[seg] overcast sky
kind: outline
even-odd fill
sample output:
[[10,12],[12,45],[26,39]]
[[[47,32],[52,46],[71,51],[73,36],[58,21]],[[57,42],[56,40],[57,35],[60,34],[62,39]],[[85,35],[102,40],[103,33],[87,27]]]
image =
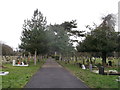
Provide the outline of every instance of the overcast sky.
[[100,24],[101,22],[101,17],[111,13],[116,14],[118,13],[118,1],[120,0],[1,0],[0,3],[0,41],[4,42],[4,43],[9,45],[15,49],[19,46],[17,45],[21,43],[20,38],[22,30],[22,26],[24,22],[24,20],[28,18],[29,19],[32,17],[34,10],[38,8],[43,14],[47,19],[48,24],[55,24],[55,23],[59,24],[65,21],[77,20],[79,30],[85,30],[85,25],[93,25],[93,22],[97,24]]

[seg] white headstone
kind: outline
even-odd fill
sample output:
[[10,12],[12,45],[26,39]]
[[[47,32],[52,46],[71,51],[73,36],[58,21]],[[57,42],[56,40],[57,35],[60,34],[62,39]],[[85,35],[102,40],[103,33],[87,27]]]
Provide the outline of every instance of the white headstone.
[[86,69],[84,65],[82,65],[82,69]]
[[10,73],[8,72],[1,72],[0,70],[0,75],[6,75]]
[[15,64],[15,60],[13,60],[13,66],[15,66],[16,62]]
[[23,65],[24,65],[23,61],[22,64]]

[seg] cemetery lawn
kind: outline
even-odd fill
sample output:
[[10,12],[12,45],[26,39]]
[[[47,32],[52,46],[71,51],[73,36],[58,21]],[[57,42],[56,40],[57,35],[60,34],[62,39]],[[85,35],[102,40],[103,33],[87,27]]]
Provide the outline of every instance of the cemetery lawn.
[[35,66],[33,62],[30,63],[28,67],[20,67],[12,66],[12,64],[4,64],[5,67],[7,67],[7,68],[3,68],[2,71],[9,71],[9,74],[4,76],[2,76],[2,88],[23,88],[30,79],[38,70],[38,69],[42,68],[41,67],[45,62],[45,60],[41,61],[36,63],[38,64],[36,65]]
[[119,84],[116,80],[118,76],[116,75],[102,75],[91,72],[88,70],[84,70],[80,68],[79,67],[74,65],[75,64],[70,63],[66,64],[65,63],[64,61],[56,61],[68,70],[82,81],[89,87],[92,88],[118,88],[119,85],[117,84]]

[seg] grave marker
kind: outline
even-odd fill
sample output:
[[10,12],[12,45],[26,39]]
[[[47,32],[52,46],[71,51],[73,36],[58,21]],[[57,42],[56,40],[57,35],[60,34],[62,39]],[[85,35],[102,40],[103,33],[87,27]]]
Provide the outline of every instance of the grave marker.
[[24,65],[24,62],[22,62],[22,65]]
[[104,68],[105,67],[101,66],[99,68],[99,74],[105,75],[104,74]]
[[86,69],[83,63],[82,68],[82,69]]
[[14,67],[16,63],[14,59],[13,61],[13,65]]
[[92,64],[91,65],[90,63],[89,68],[92,73]]
[[3,72],[0,71],[0,75],[5,75],[9,74],[9,72],[5,72],[1,71]]
[[109,66],[112,66],[112,62],[110,61],[108,61]]

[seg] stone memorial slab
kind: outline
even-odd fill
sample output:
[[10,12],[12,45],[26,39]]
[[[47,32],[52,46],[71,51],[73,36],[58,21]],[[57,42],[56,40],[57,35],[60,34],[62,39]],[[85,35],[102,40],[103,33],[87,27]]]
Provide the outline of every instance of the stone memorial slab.
[[91,65],[90,63],[89,68],[92,73],[92,64]]
[[0,75],[6,75],[10,73],[8,72],[6,72],[0,71]]
[[84,63],[82,66],[82,69],[86,69]]
[[99,74],[105,75],[104,74],[104,68],[105,67],[101,66],[99,68]]
[[24,65],[17,64],[19,65],[13,65],[16,66],[30,66],[28,64]]
[[13,67],[16,63],[15,60],[13,60]]
[[108,61],[109,66],[112,66],[112,62],[110,61]]

